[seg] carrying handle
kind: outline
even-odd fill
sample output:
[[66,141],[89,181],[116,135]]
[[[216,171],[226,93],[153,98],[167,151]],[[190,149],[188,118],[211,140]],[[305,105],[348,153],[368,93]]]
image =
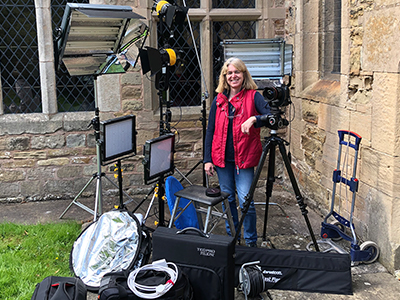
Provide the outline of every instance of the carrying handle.
[[52,287],[56,287],[56,291],[52,297],[51,296],[50,300],[67,299],[72,300],[72,299],[68,293],[67,291],[67,287],[72,286],[74,286],[74,284],[65,282],[62,282],[54,284],[53,283]]
[[178,233],[175,234],[184,234],[188,232],[194,232],[198,234],[203,237],[207,238],[211,237],[206,233],[205,233],[197,228],[195,227],[187,227],[183,229],[176,232]]
[[[340,138],[340,144],[347,145],[348,145],[356,150],[359,150],[359,146],[362,138],[361,136],[354,132],[346,130],[338,130],[339,140]],[[355,139],[355,144],[349,143],[351,142],[344,141],[344,137],[346,134],[354,137]]]

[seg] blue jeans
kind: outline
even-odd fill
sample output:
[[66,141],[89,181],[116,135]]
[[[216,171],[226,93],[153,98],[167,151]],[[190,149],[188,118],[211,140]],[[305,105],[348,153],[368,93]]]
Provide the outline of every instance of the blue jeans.
[[[254,168],[242,169],[237,170],[234,163],[226,163],[225,168],[216,167],[219,182],[221,191],[229,193],[229,197],[228,198],[235,228],[237,229],[239,221],[236,200],[236,191],[237,191],[240,207],[242,208],[245,201],[245,197],[249,192],[254,175]],[[251,199],[251,203],[243,222],[243,227],[244,231],[243,233],[246,244],[257,242],[256,217],[256,212],[253,199]],[[226,221],[226,229],[228,234],[230,235],[230,231],[229,226]]]

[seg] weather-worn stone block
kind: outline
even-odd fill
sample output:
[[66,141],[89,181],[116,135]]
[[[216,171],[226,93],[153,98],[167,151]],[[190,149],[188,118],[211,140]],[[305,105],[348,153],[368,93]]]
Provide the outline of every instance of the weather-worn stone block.
[[64,167],[60,167],[57,172],[57,177],[61,179],[68,178],[82,177],[82,166],[62,166]]
[[15,160],[16,159],[46,159],[47,155],[45,151],[29,151],[25,152],[15,152],[13,156]]
[[30,145],[30,141],[29,137],[25,136],[21,136],[23,137],[12,137],[8,139],[7,140],[7,150],[13,151],[14,150],[28,150]]
[[400,60],[400,53],[398,50],[400,47],[400,40],[398,37],[398,30],[400,22],[400,6],[394,6],[389,9],[381,10],[375,10],[365,11],[364,23],[363,25],[364,31],[362,55],[362,65],[364,70],[379,72],[398,73],[398,63]]
[[65,137],[62,135],[45,135],[47,136],[41,135],[43,136],[33,136],[31,139],[31,148],[34,149],[39,149],[52,148],[50,149],[58,148],[62,148],[65,144]]
[[69,163],[69,158],[51,158],[53,159],[41,160],[40,160],[37,162],[38,166],[60,166],[65,165]]
[[84,134],[69,134],[66,139],[66,146],[70,148],[80,147],[84,147],[86,142],[86,135]]
[[8,170],[2,169],[0,172],[0,182],[11,182],[20,181],[25,179],[25,172],[18,170]]

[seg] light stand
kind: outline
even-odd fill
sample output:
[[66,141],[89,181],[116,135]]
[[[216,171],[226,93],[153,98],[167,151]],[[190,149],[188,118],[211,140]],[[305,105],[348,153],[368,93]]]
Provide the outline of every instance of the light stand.
[[[172,49],[170,49],[168,43],[164,41],[164,48],[159,50],[149,47],[145,50],[140,50],[140,56],[142,64],[142,69],[143,75],[151,70],[151,76],[155,75],[156,81],[155,87],[158,91],[160,116],[159,126],[159,131],[160,137],[171,133],[170,123],[172,118],[171,105],[169,98],[169,81],[171,69],[179,59],[177,53]],[[176,22],[178,25],[183,23],[186,17],[188,9],[184,7],[175,6],[166,1],[155,1],[152,10],[157,12],[159,18],[161,34],[164,34],[164,26],[165,24],[170,32],[172,23]],[[159,216],[159,226],[165,226],[165,218],[164,220],[165,209],[164,200],[165,196],[164,179],[165,174],[163,173],[158,176],[157,192]],[[173,38],[173,33],[169,35]],[[166,108],[164,113],[164,104]],[[152,189],[155,190],[156,186]],[[147,198],[148,194],[145,199],[142,202]]]
[[[92,126],[95,132],[96,142],[97,171],[97,172],[93,174],[91,178],[59,217],[61,219],[70,208],[74,204],[81,208],[85,210],[94,216],[95,221],[97,217],[97,211],[101,216],[102,212],[102,196],[100,191],[102,187],[101,182],[101,176],[103,175],[101,172],[101,167],[100,146],[99,139],[100,129],[99,112],[98,107],[95,112],[95,116],[92,120],[88,127]],[[96,178],[96,187],[95,206],[94,211],[78,201],[78,199],[86,189]]]
[[[59,217],[61,219],[71,207],[74,204],[92,214],[94,218],[94,222],[102,213],[102,177],[104,177],[114,186],[118,188],[119,192],[119,208],[124,208],[123,195],[124,194],[129,197],[122,189],[122,176],[121,161],[120,157],[128,155],[132,153],[136,150],[136,141],[132,142],[132,147],[115,153],[107,157],[107,150],[105,144],[107,140],[105,137],[100,137],[102,132],[105,136],[106,129],[101,130],[101,125],[105,127],[107,123],[116,123],[122,119],[130,119],[129,116],[115,119],[107,122],[101,123],[99,116],[99,110],[97,107],[95,113],[95,118],[92,119],[88,127],[93,126],[96,143],[96,156],[97,172],[93,174],[90,179]],[[96,180],[95,206],[94,211],[80,202],[78,200],[93,181]],[[118,185],[108,178],[101,168],[103,163],[107,163],[118,158],[117,162],[118,180]],[[95,80],[95,88],[96,86],[97,76],[94,76]],[[95,89],[95,96],[97,95],[96,88]],[[136,135],[136,132],[132,133]],[[132,122],[134,122],[133,118]]]
[[[100,124],[97,94],[97,76],[105,74],[126,73],[120,61],[126,59],[127,52],[132,45],[142,44],[147,36],[147,31],[133,29],[129,27],[131,19],[144,19],[143,17],[133,12],[131,6],[101,5],[67,3],[61,25],[56,31],[55,42],[55,62],[57,70],[62,60],[71,76],[94,75],[95,99],[96,106],[95,117],[88,126],[92,126],[95,132],[96,144],[97,171],[60,216],[61,219],[69,208],[74,204],[92,214],[95,221],[98,215],[102,214],[102,185],[101,178],[106,175],[101,172],[102,159],[101,155]],[[94,211],[84,205],[77,200],[95,178],[96,180],[96,195]],[[115,187],[116,184],[106,177]],[[127,32],[132,35],[128,39]],[[120,183],[120,198],[122,188]]]

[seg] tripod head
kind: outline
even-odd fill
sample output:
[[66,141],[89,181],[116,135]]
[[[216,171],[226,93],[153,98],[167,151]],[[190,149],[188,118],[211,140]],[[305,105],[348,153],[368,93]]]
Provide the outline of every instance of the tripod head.
[[281,108],[290,105],[291,103],[290,93],[291,77],[289,77],[288,84],[285,84],[282,79],[280,82],[268,81],[266,82],[266,86],[263,91],[264,99],[268,102],[271,111],[270,114],[261,116],[260,120],[262,121],[263,125],[273,130],[277,130],[285,127],[289,125],[289,121],[283,117],[284,113]]
[[283,117],[284,113],[279,107],[271,107],[271,113],[267,115],[262,115],[260,118],[261,122],[262,120],[262,125],[269,128],[273,130],[277,130],[285,127],[289,125],[289,121]]

